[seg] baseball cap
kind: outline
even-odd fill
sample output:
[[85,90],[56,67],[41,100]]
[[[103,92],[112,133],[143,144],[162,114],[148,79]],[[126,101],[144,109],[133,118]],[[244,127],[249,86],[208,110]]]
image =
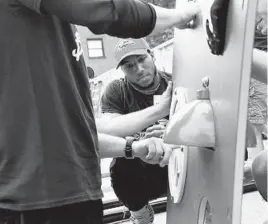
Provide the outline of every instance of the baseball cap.
[[142,39],[120,39],[115,48],[115,59],[117,60],[117,64],[116,68],[118,68],[123,59],[124,59],[129,56],[134,55],[142,55],[148,53],[148,50],[150,50],[150,48],[148,44],[145,40],[141,38]]

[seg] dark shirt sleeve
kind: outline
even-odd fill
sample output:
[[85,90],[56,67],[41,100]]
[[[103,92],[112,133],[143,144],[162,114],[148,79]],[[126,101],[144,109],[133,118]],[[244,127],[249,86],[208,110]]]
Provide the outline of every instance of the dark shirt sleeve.
[[24,5],[37,11],[41,11],[46,14],[54,15],[61,19],[71,23],[88,27],[94,34],[106,34],[123,38],[140,38],[146,36],[151,33],[155,26],[156,20],[156,12],[152,6],[140,0],[18,0]]
[[114,113],[125,114],[124,106],[123,93],[122,89],[121,88],[120,80],[114,80],[107,86],[102,96],[101,101],[101,109],[102,113]]
[[137,0],[114,0],[116,11],[118,16],[118,20],[110,26],[109,33],[110,35],[122,37],[126,38],[130,37],[135,38],[139,38],[144,37],[150,34],[153,30],[155,26],[156,20],[156,13],[153,7],[145,2]]
[[18,0],[18,2],[19,2],[23,5],[39,13],[40,13],[41,6],[42,0]]

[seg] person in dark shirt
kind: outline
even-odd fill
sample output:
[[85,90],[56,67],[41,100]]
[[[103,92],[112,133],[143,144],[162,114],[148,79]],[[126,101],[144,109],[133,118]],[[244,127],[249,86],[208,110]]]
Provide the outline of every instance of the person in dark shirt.
[[[99,122],[98,129],[101,132],[122,137],[133,136],[136,138],[141,139],[152,137],[160,137],[163,135],[165,126],[161,124],[169,113],[171,100],[171,75],[157,70],[154,61],[154,56],[147,43],[144,39],[125,39],[119,41],[116,46],[115,57],[118,61],[118,65],[125,74],[125,78],[120,80],[114,80],[108,85],[101,98],[101,105],[103,114]],[[110,169],[112,186],[116,195],[131,212],[131,219],[133,223],[153,223],[154,216],[152,208],[148,201],[166,195],[168,179],[167,167],[162,167],[158,165],[152,164],[146,159],[135,159],[129,160],[125,158],[117,158],[112,161]]]
[[194,3],[189,4],[183,9],[178,10],[160,8],[137,0],[3,0],[0,3],[0,46],[1,50],[0,61],[0,146],[0,223],[10,224],[15,223],[20,224],[85,223],[97,224],[102,223],[102,195],[101,186],[100,157],[124,157],[125,151],[137,157],[143,157],[148,154],[154,153],[152,161],[166,163],[167,157],[160,158],[161,154],[171,150],[169,146],[165,145],[158,139],[147,139],[134,143],[125,139],[97,133],[93,112],[86,67],[83,58],[78,34],[72,24],[85,26],[98,35],[103,33],[124,38],[130,37],[139,38],[175,25],[182,27],[194,18],[199,11],[199,7]]

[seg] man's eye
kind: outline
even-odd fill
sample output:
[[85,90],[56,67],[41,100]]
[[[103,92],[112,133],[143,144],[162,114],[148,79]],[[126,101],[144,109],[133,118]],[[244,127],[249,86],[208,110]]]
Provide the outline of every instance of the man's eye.
[[140,57],[138,60],[139,63],[144,62],[146,58],[147,57]]
[[133,64],[128,64],[127,63],[126,68],[130,69],[133,68]]

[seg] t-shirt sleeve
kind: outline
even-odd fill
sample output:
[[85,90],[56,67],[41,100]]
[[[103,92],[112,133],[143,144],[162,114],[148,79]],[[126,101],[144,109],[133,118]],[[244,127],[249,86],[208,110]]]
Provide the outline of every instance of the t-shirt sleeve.
[[106,88],[101,98],[101,109],[102,113],[114,113],[125,114],[123,98],[123,93],[120,82],[122,82],[119,80],[115,80],[109,84]]
[[153,30],[155,26],[156,22],[156,13],[154,8],[149,4],[141,0],[114,0],[115,10],[117,16],[117,20],[108,27],[107,33],[113,36],[116,36],[126,38],[130,37],[135,38],[139,38],[144,37],[150,34]]
[[37,12],[37,13],[41,13],[41,6],[42,0],[18,0],[21,4]]
[[123,38],[129,38],[127,37],[138,38],[144,37],[151,33],[155,26],[156,20],[156,13],[154,8],[149,4],[143,1],[139,0],[86,0],[88,1],[82,0],[20,0],[21,2],[29,7],[36,7],[40,5],[40,1],[42,1],[42,12],[54,15],[61,19],[73,24],[85,26],[89,28],[94,34],[106,34]]

